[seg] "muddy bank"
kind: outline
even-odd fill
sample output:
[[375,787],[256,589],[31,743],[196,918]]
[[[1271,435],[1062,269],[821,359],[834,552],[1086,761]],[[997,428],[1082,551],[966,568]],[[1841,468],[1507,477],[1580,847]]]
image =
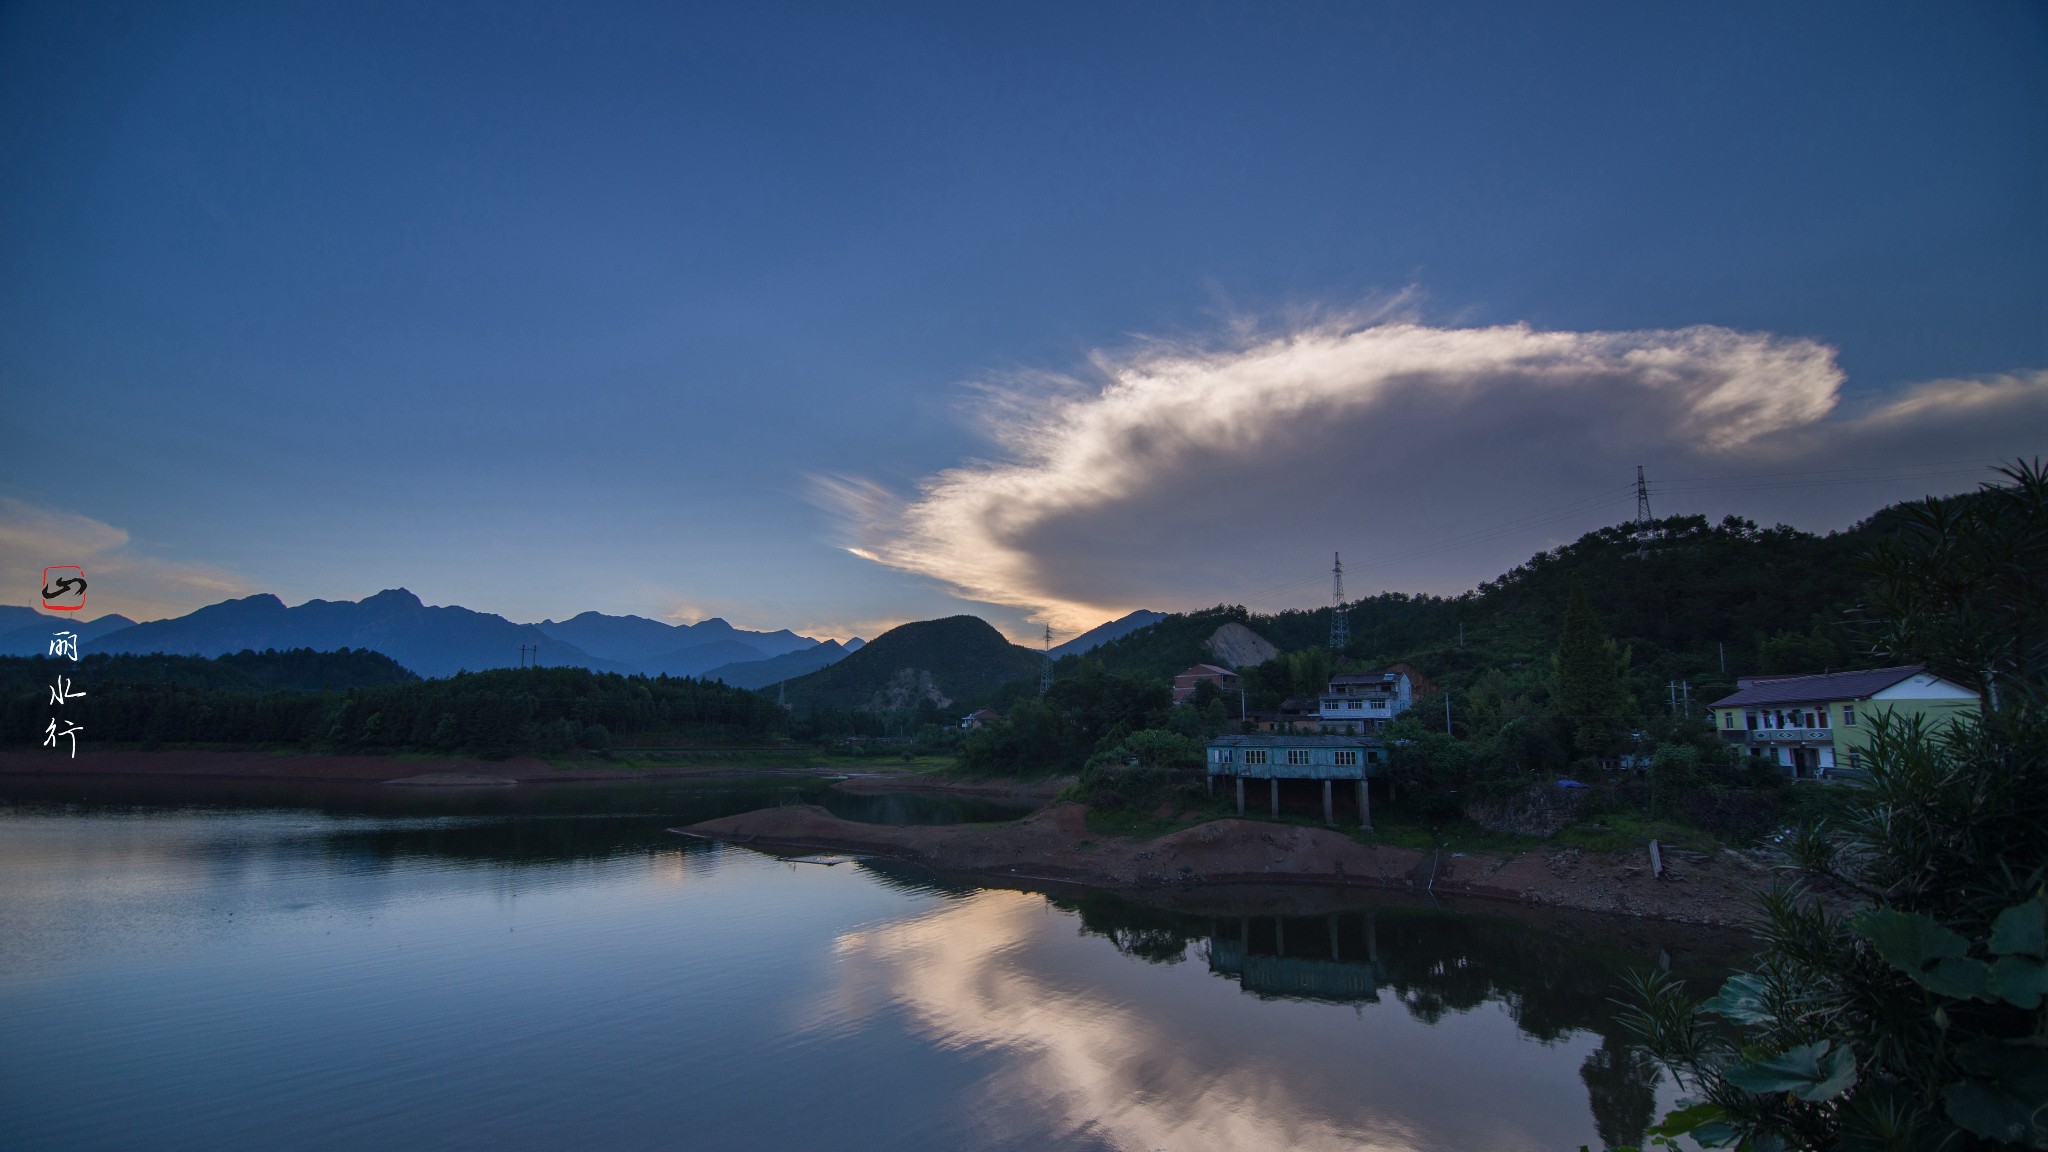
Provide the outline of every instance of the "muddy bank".
[[76,758],[29,751],[0,752],[0,776],[190,778],[378,783],[439,778],[439,782],[540,783],[624,781],[742,776],[837,776],[837,770],[825,766],[690,765],[627,767],[592,761],[560,766],[529,756],[490,761],[460,757],[354,756],[283,754],[263,751],[131,750],[81,750]]
[[1073,781],[1074,777],[1053,777],[1035,781],[1003,780],[967,780],[908,773],[872,772],[845,772],[845,778],[832,785],[838,790],[859,794],[893,793],[910,792],[973,797],[1037,804],[1050,803]]
[[1433,853],[1361,843],[1330,829],[1230,819],[1214,821],[1149,841],[1095,835],[1086,828],[1083,806],[1067,803],[1053,806],[1022,820],[1000,825],[882,826],[847,822],[816,806],[767,809],[712,820],[671,831],[736,844],[773,848],[821,849],[904,858],[941,871],[1018,880],[1037,880],[1111,889],[1181,891],[1224,885],[1308,885],[1375,888],[1481,898],[1703,925],[1743,926],[1754,919],[1752,893],[1771,879],[1766,867],[1738,854],[1686,855],[1668,860],[1664,877],[1651,876],[1647,860],[1566,849],[1535,850],[1513,855]]

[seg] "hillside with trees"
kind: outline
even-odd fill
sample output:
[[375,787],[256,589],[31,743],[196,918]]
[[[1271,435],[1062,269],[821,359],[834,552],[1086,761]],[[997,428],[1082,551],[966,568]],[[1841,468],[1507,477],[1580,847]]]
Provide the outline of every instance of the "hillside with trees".
[[[1626,683],[1634,701],[1645,710],[1664,707],[1669,680],[1689,681],[1695,698],[1726,692],[1740,674],[1823,671],[1867,663],[1869,640],[1855,626],[1869,580],[1858,560],[1898,529],[1900,510],[1892,507],[1845,531],[1820,535],[1728,517],[1715,524],[1698,515],[1656,520],[1651,540],[1638,542],[1632,523],[1598,529],[1457,596],[1381,593],[1347,605],[1350,646],[1329,656],[1336,670],[1375,668],[1406,661],[1458,696],[1494,676],[1527,683],[1549,677],[1549,664],[1575,585],[1627,660]],[[1222,623],[1241,622],[1289,654],[1328,645],[1330,608],[1261,614],[1233,605],[1175,615],[1057,664],[1056,675],[1074,675],[1085,658],[1108,672],[1166,678],[1196,662],[1212,660],[1202,645]],[[1291,689],[1276,668],[1252,673],[1253,709],[1273,709]]]
[[1011,643],[993,627],[978,617],[964,615],[903,625],[884,633],[831,666],[785,682],[786,699],[797,712],[832,709],[889,713],[921,711],[948,718],[964,702],[988,696],[1005,682],[1037,677],[1044,655]]
[[76,663],[39,657],[0,659],[0,725],[23,741],[38,740],[53,712],[48,692],[59,675],[85,695],[62,703],[62,720],[80,726],[87,744],[277,746],[336,753],[425,752],[487,756],[603,751],[617,746],[770,741],[786,732],[785,713],[765,696],[712,681],[663,677],[630,677],[575,668],[503,669],[422,681],[380,654],[368,652],[300,652],[243,653],[216,658],[92,656]]

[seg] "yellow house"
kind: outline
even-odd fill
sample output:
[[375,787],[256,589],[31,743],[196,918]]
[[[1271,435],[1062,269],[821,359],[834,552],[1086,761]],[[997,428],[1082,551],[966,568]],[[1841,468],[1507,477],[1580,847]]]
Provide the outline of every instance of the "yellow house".
[[1769,756],[1798,778],[1817,778],[1837,768],[1860,769],[1867,754],[1869,728],[1880,713],[1922,718],[1934,724],[1978,712],[1978,695],[1967,687],[1926,671],[1922,664],[1828,674],[1738,678],[1736,692],[1711,706],[1724,741],[1744,746],[1751,754]]

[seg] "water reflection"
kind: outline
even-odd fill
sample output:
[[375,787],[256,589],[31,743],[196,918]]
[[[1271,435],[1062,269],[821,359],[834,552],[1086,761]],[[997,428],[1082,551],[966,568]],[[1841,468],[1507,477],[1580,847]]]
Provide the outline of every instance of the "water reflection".
[[[987,1095],[992,1124],[1024,1114],[1058,1117],[1055,1133],[1119,1148],[1555,1148],[1599,1139],[1613,1145],[1638,1141],[1665,1090],[1653,1068],[1631,1055],[1610,999],[1619,967],[1656,958],[1597,949],[1522,924],[1411,908],[1351,908],[1310,915],[1224,916],[1165,911],[1099,893],[1046,900],[1023,893],[983,891],[912,920],[862,929],[839,940],[848,982],[819,1008],[817,1027],[836,1027],[881,1003],[901,1004],[944,1047],[1002,1053],[1006,1064]],[[1048,908],[1076,915],[1080,940],[1101,939],[1143,965],[1104,970],[1067,936],[1043,931]]]
[[[531,785],[484,788],[410,788],[349,782],[248,780],[0,777],[0,810],[24,814],[145,815],[178,812],[296,811],[328,818],[305,826],[303,847],[367,865],[420,857],[510,864],[563,862],[710,849],[705,843],[679,841],[667,828],[779,805],[817,803],[845,819],[883,824],[938,824],[1009,820],[1030,813],[1029,805],[928,793],[848,793],[824,777],[794,776]],[[237,835],[216,842],[179,848],[228,856],[249,850]]]
[[[886,860],[819,868],[664,835],[680,815],[776,797],[777,790],[707,784],[587,791],[498,789],[487,795],[320,793],[294,805],[149,806],[128,793],[24,801],[0,819],[0,1026],[34,1053],[0,1082],[0,1110],[27,1115],[38,1146],[139,1146],[172,1115],[170,1147],[263,1147],[257,1132],[314,1130],[341,1116],[324,1146],[671,1147],[683,1116],[697,1144],[741,1147],[1239,1149],[1546,1149],[1633,1142],[1672,1089],[1628,1051],[1610,999],[1616,970],[1668,958],[1680,975],[1714,976],[1711,953],[1668,929],[1607,920],[1524,922],[1311,890],[1190,893],[1166,909],[1103,893],[994,890]],[[101,1067],[124,1070],[103,1098],[78,1089]]]

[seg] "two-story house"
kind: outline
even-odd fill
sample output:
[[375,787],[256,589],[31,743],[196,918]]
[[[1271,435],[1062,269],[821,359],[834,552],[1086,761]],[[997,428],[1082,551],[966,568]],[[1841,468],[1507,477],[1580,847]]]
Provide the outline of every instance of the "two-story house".
[[1318,730],[1335,734],[1359,735],[1381,729],[1414,704],[1415,687],[1413,677],[1405,670],[1389,670],[1380,672],[1344,673],[1332,677],[1320,699],[1315,722]]
[[1743,746],[1750,754],[1770,757],[1797,778],[1816,778],[1836,769],[1858,770],[1867,752],[1869,727],[1881,712],[1939,723],[1961,715],[1975,715],[1979,696],[1969,688],[1926,671],[1921,664],[1841,673],[1738,678],[1738,691],[1710,705],[1723,741]]

